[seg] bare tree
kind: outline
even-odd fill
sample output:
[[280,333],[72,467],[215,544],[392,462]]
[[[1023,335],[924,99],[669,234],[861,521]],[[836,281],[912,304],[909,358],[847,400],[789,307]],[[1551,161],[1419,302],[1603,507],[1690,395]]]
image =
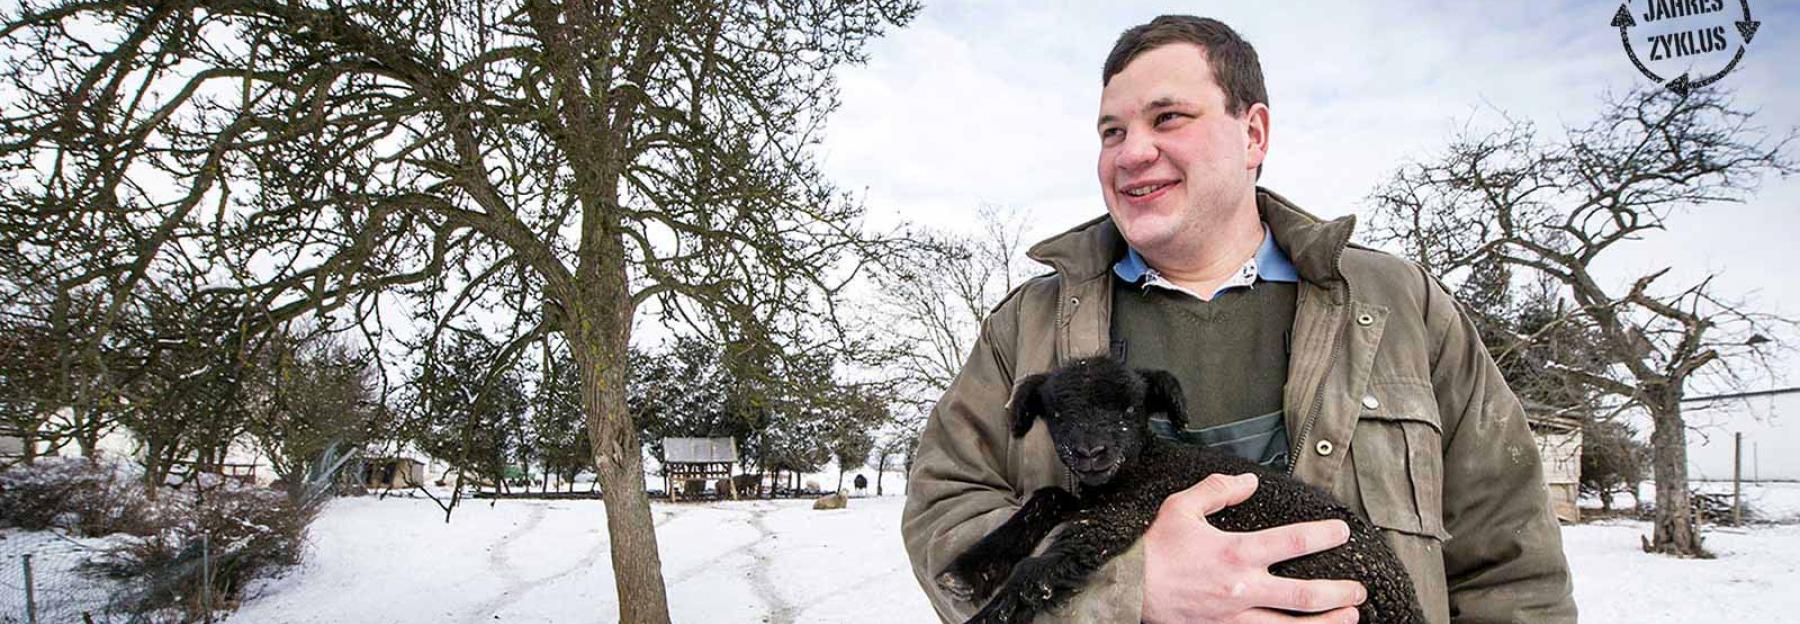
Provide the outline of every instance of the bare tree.
[[979,228],[975,233],[937,232],[918,236],[917,245],[887,262],[877,276],[884,326],[892,341],[889,346],[889,367],[895,372],[895,426],[877,443],[881,460],[897,452],[904,457],[904,468],[910,472],[912,452],[933,403],[947,390],[979,336],[981,323],[1005,296],[1029,277],[1029,261],[1024,258],[1025,221],[1020,212],[987,203],[977,209]]
[[25,176],[4,226],[42,250],[66,243],[53,223],[77,233],[105,223],[92,244],[63,247],[77,262],[43,264],[44,279],[64,284],[96,273],[120,302],[163,263],[195,263],[247,299],[246,330],[260,331],[306,314],[329,313],[380,326],[385,295],[398,294],[431,311],[430,341],[451,321],[488,308],[523,320],[494,360],[501,367],[548,333],[563,334],[576,365],[608,521],[622,622],[667,622],[668,608],[642,475],[640,440],[624,402],[626,354],[636,313],[647,305],[677,316],[756,323],[777,305],[791,318],[829,318],[831,299],[877,242],[859,227],[861,208],[823,182],[810,158],[824,118],[835,105],[834,67],[861,60],[862,45],[918,10],[911,0],[597,3],[552,0],[295,3],[265,0],[64,2],[24,3],[7,15],[0,42],[11,62],[0,76],[8,96],[0,114],[0,157]]
[[338,335],[318,334],[315,328],[296,324],[279,328],[258,358],[253,358],[241,383],[250,394],[247,432],[267,459],[273,472],[285,485],[292,501],[302,501],[310,478],[322,474],[322,468],[343,450],[359,451],[385,431],[385,421],[393,415],[378,399],[369,354],[361,353]]
[[1401,167],[1372,197],[1377,219],[1374,239],[1401,247],[1434,274],[1445,275],[1491,262],[1552,282],[1569,304],[1536,324],[1542,334],[1570,325],[1592,340],[1605,365],[1597,368],[1551,364],[1556,372],[1651,415],[1657,506],[1652,551],[1684,555],[1703,554],[1687,490],[1686,431],[1680,403],[1692,383],[1739,386],[1751,375],[1745,366],[1762,365],[1766,372],[1772,339],[1794,329],[1791,321],[1755,311],[1718,293],[1711,274],[1689,285],[1666,285],[1667,267],[1614,285],[1596,274],[1595,265],[1622,245],[1665,228],[1672,213],[1749,199],[1762,176],[1800,171],[1786,153],[1796,134],[1771,136],[1751,124],[1753,114],[1736,108],[1718,92],[1698,91],[1683,97],[1661,90],[1644,90],[1609,99],[1594,121],[1546,142],[1529,123],[1510,119],[1497,131],[1482,133],[1464,130],[1442,155]]

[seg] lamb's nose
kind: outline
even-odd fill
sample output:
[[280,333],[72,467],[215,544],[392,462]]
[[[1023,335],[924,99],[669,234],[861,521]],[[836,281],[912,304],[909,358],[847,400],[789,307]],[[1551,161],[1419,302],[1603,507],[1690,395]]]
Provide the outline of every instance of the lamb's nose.
[[1078,445],[1071,448],[1072,452],[1077,459],[1081,459],[1090,460],[1099,458],[1108,448],[1104,445],[1096,445],[1086,446]]

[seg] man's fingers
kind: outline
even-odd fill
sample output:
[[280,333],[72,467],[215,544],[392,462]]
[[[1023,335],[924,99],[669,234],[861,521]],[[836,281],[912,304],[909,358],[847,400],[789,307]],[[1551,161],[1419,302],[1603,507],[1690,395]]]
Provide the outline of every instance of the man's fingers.
[[1366,598],[1366,591],[1359,582],[1344,580],[1304,580],[1270,576],[1252,586],[1248,597],[1251,603],[1265,607],[1307,613],[1327,612],[1361,604]]
[[1171,495],[1163,502],[1163,509],[1200,519],[1248,499],[1256,491],[1257,479],[1253,473],[1232,476],[1215,474],[1184,490]]
[[1260,567],[1329,549],[1347,543],[1350,530],[1345,522],[1334,519],[1291,524],[1243,534],[1232,555],[1241,562]]
[[1231,620],[1232,624],[1348,624],[1358,622],[1360,615],[1352,606],[1324,613],[1303,615],[1290,615],[1267,609],[1258,609],[1245,612]]

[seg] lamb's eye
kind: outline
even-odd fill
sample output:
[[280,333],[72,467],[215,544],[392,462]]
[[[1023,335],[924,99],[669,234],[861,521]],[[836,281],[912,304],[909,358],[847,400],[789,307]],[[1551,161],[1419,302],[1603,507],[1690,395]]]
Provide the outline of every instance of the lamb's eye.
[[1124,411],[1125,414],[1129,415],[1134,413],[1135,409],[1135,407],[1127,407]]

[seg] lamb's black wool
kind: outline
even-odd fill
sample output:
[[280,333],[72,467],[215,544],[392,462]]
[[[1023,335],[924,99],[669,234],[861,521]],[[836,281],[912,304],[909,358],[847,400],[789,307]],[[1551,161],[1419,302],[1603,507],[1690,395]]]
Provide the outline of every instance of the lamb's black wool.
[[[1276,564],[1269,569],[1278,576],[1305,579],[1346,579],[1359,581],[1368,589],[1368,600],[1360,606],[1360,622],[1411,624],[1426,622],[1408,574],[1374,528],[1325,492],[1277,472],[1225,453],[1165,440],[1150,432],[1147,417],[1159,412],[1180,428],[1187,421],[1177,380],[1165,371],[1132,371],[1107,357],[1080,359],[1050,373],[1030,376],[1020,383],[1011,401],[1013,435],[1022,437],[1039,418],[1048,426],[1059,456],[1081,482],[1080,497],[1058,487],[1039,489],[1010,520],[963,553],[936,580],[941,588],[964,599],[993,596],[969,622],[1028,622],[1038,613],[1059,604],[1084,586],[1089,575],[1137,541],[1145,532],[1165,498],[1213,474],[1256,473],[1260,484],[1250,499],[1208,517],[1208,522],[1225,531],[1252,531],[1298,522],[1337,518],[1349,524],[1351,537],[1345,546]],[[1068,526],[1041,555],[1029,556],[1037,543],[1066,520]]]

